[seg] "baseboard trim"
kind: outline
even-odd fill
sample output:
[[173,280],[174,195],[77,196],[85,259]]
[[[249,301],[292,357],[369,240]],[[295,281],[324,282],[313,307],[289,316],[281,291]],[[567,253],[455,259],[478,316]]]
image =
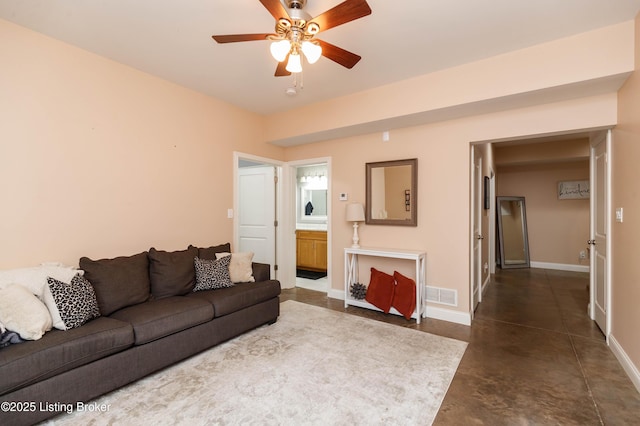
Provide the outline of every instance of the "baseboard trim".
[[470,326],[471,324],[471,317],[469,313],[461,312],[435,306],[427,304],[426,311],[427,318],[429,318],[446,321],[463,325]]
[[589,266],[587,265],[562,264],[557,263],[539,262],[530,262],[530,266],[533,268],[546,269],[567,271],[576,272],[589,272]]
[[[471,326],[471,317],[469,313],[461,312],[439,307],[435,306],[431,304],[427,304],[426,309],[426,316],[429,318],[451,322],[468,326]],[[330,289],[327,295],[330,298],[341,300],[344,300],[344,291],[334,289]]]
[[327,295],[330,298],[342,300],[344,300],[345,296],[344,291],[342,290],[330,289]]
[[622,347],[612,334],[610,334],[609,339],[609,346],[636,388],[640,393],[640,372],[633,363]]

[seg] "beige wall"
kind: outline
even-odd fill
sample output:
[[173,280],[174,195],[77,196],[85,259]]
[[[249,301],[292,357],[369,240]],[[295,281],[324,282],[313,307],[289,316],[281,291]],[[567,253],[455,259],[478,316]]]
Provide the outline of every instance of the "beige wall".
[[589,238],[589,199],[571,200],[558,200],[558,182],[570,180],[589,180],[589,160],[578,161],[523,165],[519,166],[498,166],[497,175],[497,196],[524,196],[525,200],[530,253],[530,261],[535,262],[553,263],[564,265],[588,265],[588,260],[580,261],[578,252],[587,250],[586,242]]
[[458,290],[459,302],[458,311],[469,312],[469,229],[470,141],[500,139],[525,135],[595,127],[616,123],[616,95],[611,94],[600,96],[532,107],[444,122],[395,130],[390,132],[390,142],[382,142],[381,135],[373,134],[286,148],[286,160],[326,157],[332,157],[332,224],[332,246],[330,250],[333,268],[331,272],[333,287],[338,290],[343,288],[343,249],[351,243],[352,226],[344,220],[346,203],[337,199],[338,193],[349,193],[349,202],[365,202],[365,163],[418,157],[418,227],[363,225],[359,228],[360,244],[364,246],[421,249],[427,252],[427,284]]
[[619,91],[619,124],[613,132],[612,167],[612,200],[613,208],[624,207],[624,223],[613,223],[612,236],[612,336],[620,344],[635,366],[637,372],[640,368],[640,339],[637,334],[640,323],[640,264],[639,260],[640,212],[640,193],[637,187],[640,179],[640,15],[637,16],[635,31],[635,67],[636,71]]
[[227,209],[233,207],[231,176],[234,150],[276,158],[282,157],[282,149],[263,143],[263,118],[133,69],[0,20],[0,93],[2,98],[0,102],[0,268],[27,266],[46,261],[61,261],[76,266],[79,256],[102,257],[132,254],[154,246],[159,249],[181,249],[190,244],[214,244],[232,240],[232,220],[226,218]]

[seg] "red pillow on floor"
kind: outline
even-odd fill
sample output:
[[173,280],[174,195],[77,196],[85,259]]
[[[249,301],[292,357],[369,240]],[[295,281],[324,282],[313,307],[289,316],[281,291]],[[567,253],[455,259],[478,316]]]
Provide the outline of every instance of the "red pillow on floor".
[[371,276],[368,288],[366,293],[365,300],[382,310],[383,312],[388,313],[391,307],[394,295],[395,283],[394,277],[390,275],[372,268],[371,269]]
[[396,284],[392,305],[400,313],[408,320],[409,320],[414,312],[416,305],[416,284],[414,280],[403,275],[396,271],[394,271],[394,277]]

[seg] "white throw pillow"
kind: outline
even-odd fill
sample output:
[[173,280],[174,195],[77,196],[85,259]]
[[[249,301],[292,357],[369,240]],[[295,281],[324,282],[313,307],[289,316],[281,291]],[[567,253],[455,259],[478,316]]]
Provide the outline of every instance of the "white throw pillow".
[[242,282],[255,282],[255,279],[252,274],[252,261],[254,254],[253,252],[231,253],[223,252],[221,253],[216,253],[216,259],[231,255],[229,270],[231,281],[235,283]]
[[37,340],[41,338],[44,333],[52,328],[52,319],[46,306],[34,295],[26,288],[17,284],[12,284],[0,290],[0,320],[8,330],[18,333],[22,339],[29,340]]
[[29,290],[43,302],[49,311],[55,328],[65,330],[66,327],[60,316],[59,312],[48,285],[47,278],[50,277],[62,282],[69,284],[76,274],[84,275],[84,271],[55,262],[50,263],[44,263],[38,266],[0,271],[0,289],[5,288],[12,284],[20,284]]

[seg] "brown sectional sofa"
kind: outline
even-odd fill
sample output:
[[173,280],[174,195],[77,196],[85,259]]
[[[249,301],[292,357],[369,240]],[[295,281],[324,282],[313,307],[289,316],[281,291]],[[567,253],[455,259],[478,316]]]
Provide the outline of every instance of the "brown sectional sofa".
[[279,314],[280,282],[270,279],[270,265],[252,263],[254,282],[238,283],[231,287],[193,292],[190,283],[194,274],[185,263],[195,255],[204,259],[215,259],[215,252],[229,251],[229,244],[202,249],[191,247],[185,251],[169,253],[153,250],[133,256],[96,261],[84,258],[79,262],[86,278],[93,284],[101,315],[79,327],[64,331],[55,329],[46,333],[41,339],[13,345],[0,350],[0,418],[0,424],[7,425],[33,424],[58,414],[55,408],[88,401],[264,324],[275,323]]

